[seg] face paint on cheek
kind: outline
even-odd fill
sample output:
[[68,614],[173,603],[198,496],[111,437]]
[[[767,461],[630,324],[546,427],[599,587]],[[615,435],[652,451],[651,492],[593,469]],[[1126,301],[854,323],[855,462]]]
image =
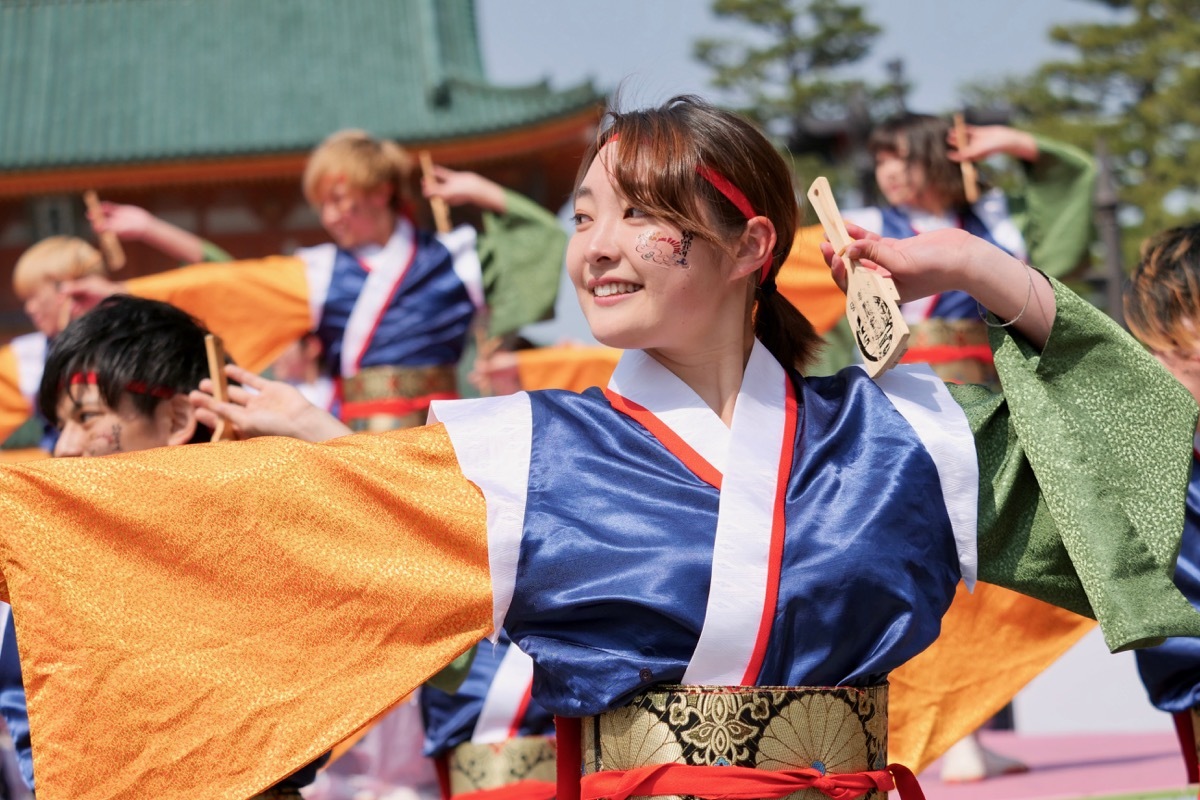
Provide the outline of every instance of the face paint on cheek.
[[693,240],[693,236],[689,231],[682,232],[680,239],[676,239],[654,230],[641,233],[638,237],[636,250],[644,260],[666,267],[689,267],[687,256]]
[[111,437],[114,452],[122,452],[121,435],[122,430],[120,424],[112,424]]

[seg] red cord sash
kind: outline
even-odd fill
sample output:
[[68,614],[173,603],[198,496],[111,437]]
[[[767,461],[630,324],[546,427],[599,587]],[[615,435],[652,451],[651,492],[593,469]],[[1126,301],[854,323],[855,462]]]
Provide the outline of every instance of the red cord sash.
[[387,415],[400,416],[428,409],[431,402],[436,400],[455,399],[459,396],[453,392],[442,392],[411,398],[392,398],[362,401],[343,401],[341,408],[341,416],[344,421],[369,417],[375,415]]
[[924,800],[923,793],[911,771],[900,765],[892,765],[885,770],[840,774],[823,774],[815,769],[770,770],[733,766],[701,766],[670,763],[642,767],[625,771],[604,771],[582,777],[581,800],[622,800],[634,796],[692,795],[709,800],[749,800],[781,798],[804,789],[815,789],[833,800],[853,800],[872,790],[887,791],[898,788],[902,800]]

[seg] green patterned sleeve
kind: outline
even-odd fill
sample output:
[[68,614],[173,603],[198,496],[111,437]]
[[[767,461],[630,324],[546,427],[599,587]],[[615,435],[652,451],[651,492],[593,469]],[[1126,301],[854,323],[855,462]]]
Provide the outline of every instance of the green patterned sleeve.
[[490,313],[488,331],[490,336],[503,336],[527,324],[552,317],[564,260],[567,236],[557,218],[529,199],[512,191],[506,191],[506,211],[502,214],[484,214],[484,231],[478,246],[483,272],[484,290]]
[[1030,263],[1052,276],[1061,278],[1073,272],[1086,258],[1092,241],[1093,198],[1095,189],[1096,167],[1094,160],[1085,152],[1073,146],[1038,135],[1039,156],[1035,161],[1024,163],[1025,185],[1021,195],[1009,199],[1010,213],[1025,239]]
[[1172,578],[1183,526],[1184,504],[1198,409],[1190,394],[1114,322],[1053,279],[1059,309],[1049,341],[1041,354],[1003,327],[991,330],[997,369],[1005,390],[1002,396],[974,386],[949,386],[964,409],[976,439],[980,470],[979,529],[980,578],[1098,619],[1111,651],[1154,645],[1166,636],[1200,636],[1200,616],[1174,586]]

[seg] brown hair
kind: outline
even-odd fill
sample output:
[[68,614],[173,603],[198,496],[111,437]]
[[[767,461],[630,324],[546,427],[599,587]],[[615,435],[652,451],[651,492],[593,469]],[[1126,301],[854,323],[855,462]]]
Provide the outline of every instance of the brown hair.
[[59,235],[43,239],[24,251],[17,261],[13,273],[13,288],[18,297],[25,299],[35,292],[39,285],[48,282],[57,282],[71,280],[93,274],[104,274],[105,268],[101,254],[89,243],[76,237]]
[[744,118],[719,109],[692,95],[676,96],[657,108],[626,112],[608,110],[602,129],[584,156],[575,184],[578,188],[600,149],[613,140],[616,152],[609,162],[612,178],[620,193],[646,213],[660,218],[724,250],[744,231],[748,218],[698,171],[702,168],[718,173],[741,191],[756,213],[771,220],[777,237],[766,280],[755,292],[754,332],[781,364],[802,369],[813,360],[822,341],[811,324],[774,286],[775,279],[792,246],[799,214],[790,168],[768,140]]
[[392,192],[390,206],[398,213],[403,211],[410,201],[410,184],[413,168],[412,157],[395,142],[374,138],[363,130],[348,129],[333,133],[312,151],[307,162],[302,182],[304,195],[310,204],[317,205],[321,199],[317,196],[327,178],[334,177],[343,179],[352,187],[367,193],[383,185],[391,186]]
[[947,138],[950,128],[950,122],[935,116],[907,112],[885,120],[873,129],[868,140],[868,149],[874,155],[883,152],[894,152],[910,165],[917,165],[923,168],[928,186],[953,207],[967,206],[961,166],[950,159]]
[[1142,245],[1140,260],[1132,275],[1124,297],[1125,318],[1130,330],[1150,349],[1161,352],[1194,351],[1200,334],[1197,328],[1197,317],[1200,313],[1200,223],[1165,230],[1146,240]]

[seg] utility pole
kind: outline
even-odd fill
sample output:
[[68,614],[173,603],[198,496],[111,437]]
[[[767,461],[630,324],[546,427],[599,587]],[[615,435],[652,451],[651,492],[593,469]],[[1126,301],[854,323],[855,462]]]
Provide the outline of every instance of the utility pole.
[[1098,138],[1095,147],[1095,155],[1098,167],[1097,184],[1094,198],[1096,227],[1104,249],[1104,267],[1097,281],[1104,283],[1104,294],[1108,315],[1125,328],[1122,296],[1126,277],[1122,261],[1121,246],[1121,234],[1118,219],[1118,208],[1119,204],[1109,151],[1105,138]]

